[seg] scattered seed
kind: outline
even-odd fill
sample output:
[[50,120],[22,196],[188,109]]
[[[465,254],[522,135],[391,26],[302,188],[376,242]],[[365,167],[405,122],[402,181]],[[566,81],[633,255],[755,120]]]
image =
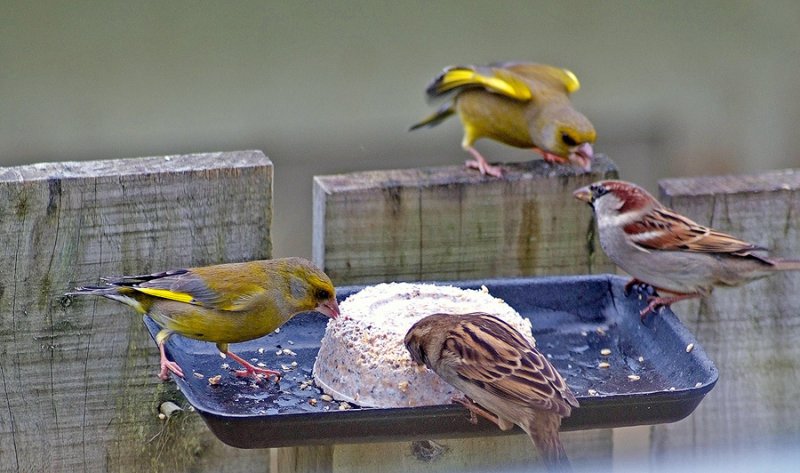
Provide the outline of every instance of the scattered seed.
[[275,354],[278,356],[282,355],[283,351],[284,350],[278,349],[280,350],[277,350]]
[[259,354],[263,354],[265,351],[266,350],[262,347],[263,348],[260,348],[257,350]]
[[585,337],[588,336],[588,332],[584,331],[581,331],[580,334]]
[[607,362],[601,362],[598,364],[598,368],[603,369],[605,369],[610,368],[610,364]]
[[548,359],[552,359],[552,354],[548,353],[547,356]]
[[280,333],[281,329],[280,328],[276,328],[274,331],[274,333]]
[[698,382],[695,384],[695,388],[698,388],[702,386],[702,382]]
[[596,333],[601,336],[604,336],[606,334],[605,330],[601,327],[599,327],[596,329]]
[[258,358],[251,358],[250,361],[254,363],[258,361]]
[[639,356],[638,359],[638,360],[640,363],[644,362],[644,358],[643,356]]
[[347,410],[351,408],[351,406],[346,402],[341,402],[339,405],[338,409],[341,410]]
[[689,353],[693,350],[694,346],[694,344],[693,343],[689,343],[686,347],[686,352]]
[[298,366],[298,363],[295,361],[294,360],[291,364],[292,367],[295,368]]
[[228,363],[223,363],[221,366],[222,369],[229,369],[230,367]]
[[258,365],[256,366],[261,367],[266,367],[266,364],[262,362],[260,362],[256,364]]
[[193,374],[196,378],[201,379],[205,378],[204,377],[203,373],[195,372]]
[[671,387],[670,386],[669,391],[675,391],[676,389],[675,387]]
[[226,354],[222,352],[219,352],[219,356],[224,359],[227,358]]
[[294,345],[294,342],[292,340],[288,340],[288,344],[290,345]]
[[209,385],[219,385],[221,381],[222,376],[221,375],[217,375],[210,378],[208,378],[208,381]]
[[398,383],[398,389],[402,392],[407,392],[409,385],[408,381],[402,381]]
[[598,392],[594,389],[589,389],[588,392],[589,395],[593,396],[597,396],[598,394]]
[[319,397],[324,401],[329,402],[333,401],[333,399],[330,395],[326,394],[324,394]]
[[162,420],[162,421],[167,419],[167,416],[163,413],[159,413],[158,416],[159,419]]
[[607,356],[611,355],[611,350],[608,348],[604,348],[600,350],[600,354],[603,356]]
[[636,381],[640,380],[640,376],[638,375],[632,374],[627,377],[632,381]]
[[315,398],[310,398],[308,402],[310,405],[315,406],[317,405],[317,399]]

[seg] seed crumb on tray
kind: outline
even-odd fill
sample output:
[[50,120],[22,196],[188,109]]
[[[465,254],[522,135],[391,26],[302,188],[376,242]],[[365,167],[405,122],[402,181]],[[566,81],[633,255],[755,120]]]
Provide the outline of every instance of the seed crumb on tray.
[[530,321],[522,317],[501,299],[493,297],[485,290],[466,290],[451,286],[413,283],[386,283],[368,287],[349,297],[340,304],[341,317],[328,323],[313,370],[313,376],[317,386],[334,399],[365,407],[406,407],[449,404],[457,392],[433,373],[424,368],[420,369],[412,362],[403,342],[407,332],[414,323],[426,316],[440,312],[460,314],[484,312],[497,316],[509,323],[534,344]]

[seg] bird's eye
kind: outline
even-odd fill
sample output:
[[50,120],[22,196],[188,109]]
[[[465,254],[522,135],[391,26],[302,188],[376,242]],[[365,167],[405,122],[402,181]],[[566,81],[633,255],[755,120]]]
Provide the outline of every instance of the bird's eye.
[[609,190],[604,186],[600,184],[592,184],[590,187],[590,192],[591,190],[593,200],[609,192]]
[[578,144],[576,140],[568,133],[564,132],[561,136],[562,140],[564,144],[570,147],[575,146]]
[[331,295],[329,291],[325,289],[317,289],[315,292],[315,298],[318,300],[325,300],[330,299]]

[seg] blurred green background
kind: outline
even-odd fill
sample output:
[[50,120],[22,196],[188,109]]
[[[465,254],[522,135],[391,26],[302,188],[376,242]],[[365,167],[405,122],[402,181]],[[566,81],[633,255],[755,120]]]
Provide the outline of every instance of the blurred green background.
[[[542,62],[571,68],[584,86],[573,99],[599,130],[596,151],[606,153],[619,164],[622,177],[654,189],[659,177],[744,172],[798,166],[800,99],[800,2],[789,0],[762,2],[737,1],[603,2],[565,0],[554,2],[514,1],[398,1],[258,2],[254,1],[82,2],[5,0],[0,9],[0,164],[7,166],[44,161],[100,159],[239,149],[262,149],[275,163],[274,255],[310,255],[311,176],[364,169],[399,168],[462,163],[468,156],[459,147],[461,130],[455,118],[436,129],[407,133],[408,126],[431,111],[422,94],[426,83],[446,65],[511,60]],[[492,161],[525,160],[535,155],[481,141],[477,147]]]

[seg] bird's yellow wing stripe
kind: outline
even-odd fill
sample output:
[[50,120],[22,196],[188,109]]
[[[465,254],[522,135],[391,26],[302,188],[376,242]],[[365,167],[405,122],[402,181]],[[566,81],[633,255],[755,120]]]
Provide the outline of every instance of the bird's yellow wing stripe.
[[474,70],[465,68],[455,68],[448,71],[441,77],[440,84],[437,89],[437,92],[442,93],[459,87],[479,85],[487,89],[518,100],[529,100],[531,97],[531,92],[527,85],[522,80],[518,79],[510,74],[504,74],[502,70],[495,70],[495,73],[500,73],[502,77],[484,75],[479,73]]
[[577,77],[574,73],[567,69],[561,69],[564,75],[563,82],[566,88],[568,93],[573,93],[580,89],[580,83]]
[[133,289],[145,294],[155,297],[172,300],[185,303],[190,303],[195,299],[191,294],[176,292],[170,290],[164,289],[141,287],[133,287]]

